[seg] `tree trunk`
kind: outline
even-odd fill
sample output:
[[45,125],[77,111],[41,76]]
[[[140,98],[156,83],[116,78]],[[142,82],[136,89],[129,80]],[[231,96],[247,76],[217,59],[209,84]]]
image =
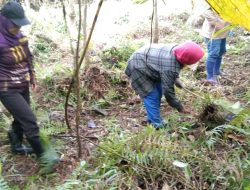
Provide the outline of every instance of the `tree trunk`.
[[153,43],[158,43],[159,39],[159,33],[158,18],[158,12],[157,8],[158,4],[157,5],[157,0],[155,0],[154,3],[154,26],[153,39]]
[[79,13],[79,17],[78,30],[77,41],[75,57],[75,70],[76,90],[77,103],[76,114],[75,122],[76,126],[76,130],[78,149],[78,158],[81,158],[82,156],[82,147],[80,133],[80,119],[81,107],[82,103],[80,93],[80,70],[79,55],[80,50],[79,52],[80,45],[79,47],[80,41],[81,27],[82,23],[81,10],[81,0],[78,0]]
[[74,7],[74,3],[69,3],[68,8],[69,6],[68,15],[68,26],[67,26],[69,31],[70,37],[71,40],[72,38],[75,42],[77,40],[76,38],[78,35],[76,23],[76,13]]
[[[83,39],[84,37],[83,41],[84,39],[83,43],[83,47],[87,46],[86,45],[87,39],[87,21],[88,5],[88,0],[84,0],[84,11],[83,26]],[[88,68],[89,62],[90,64],[89,56],[88,52],[86,52],[85,61],[86,68]]]
[[25,5],[28,12],[30,9],[30,0],[25,0]]

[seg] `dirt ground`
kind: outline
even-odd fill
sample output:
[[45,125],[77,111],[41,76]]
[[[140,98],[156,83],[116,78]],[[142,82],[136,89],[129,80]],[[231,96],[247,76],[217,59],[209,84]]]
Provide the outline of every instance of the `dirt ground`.
[[[86,138],[96,143],[103,137],[109,134],[106,126],[106,122],[115,118],[118,121],[116,125],[123,129],[138,132],[146,126],[145,110],[143,108],[142,103],[139,97],[135,95],[126,80],[122,86],[115,86],[114,88],[121,93],[125,93],[123,98],[110,102],[108,106],[101,110],[91,108],[83,107],[80,133],[85,135]],[[249,77],[250,63],[250,47],[243,52],[239,52],[239,54],[229,54],[224,57],[223,71],[227,74],[225,78],[220,78],[220,85],[216,86],[206,86],[203,82],[205,70],[204,62],[200,63],[201,66],[196,79],[194,74],[191,82],[188,82],[197,90],[196,93],[203,93],[214,94],[233,102],[240,101],[242,105],[247,106],[247,101],[243,95],[249,90],[250,81]],[[21,190],[31,180],[29,176],[33,176],[38,178],[37,173],[39,169],[38,165],[35,159],[29,156],[12,155],[10,151],[10,147],[4,135],[7,131],[0,131],[1,135],[1,144],[0,152],[6,152],[5,162],[3,166],[3,176],[8,173],[5,179],[12,185],[17,185]],[[66,133],[55,135],[53,139],[60,139],[66,143],[60,151],[61,161],[55,169],[55,175],[51,174],[53,177],[53,182],[47,182],[54,183],[61,182],[66,179],[72,172],[78,163],[76,139],[73,134],[66,132]],[[193,108],[193,104],[198,98],[179,90],[177,96],[182,98],[185,106],[191,108],[191,112],[190,117],[183,117],[181,121],[188,121],[195,120],[198,111]],[[102,73],[96,78],[92,77],[92,90],[98,91],[100,97],[106,89],[100,84],[105,84],[108,73]],[[45,102],[43,97],[46,93],[46,87],[40,86],[38,93],[37,102],[41,110],[45,106],[54,106],[58,102]],[[95,146],[84,139],[82,139],[84,160],[88,160],[92,150]],[[162,116],[166,119],[173,110],[163,99],[162,108]],[[70,123],[74,124],[74,108],[69,105],[69,115]],[[238,34],[246,39],[250,38],[249,33],[243,33]],[[94,121],[95,127],[93,128],[88,127],[88,121]],[[238,43],[232,38],[227,42],[231,45]],[[59,118],[63,118],[64,112],[58,111]],[[49,181],[50,176],[44,177]],[[57,83],[63,83],[61,80]]]

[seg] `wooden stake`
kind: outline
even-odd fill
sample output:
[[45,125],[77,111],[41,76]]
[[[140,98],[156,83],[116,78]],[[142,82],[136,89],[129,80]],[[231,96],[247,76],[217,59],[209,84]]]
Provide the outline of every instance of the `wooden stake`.
[[191,94],[204,100],[205,100],[205,98],[191,91],[186,88],[183,88],[185,91]]

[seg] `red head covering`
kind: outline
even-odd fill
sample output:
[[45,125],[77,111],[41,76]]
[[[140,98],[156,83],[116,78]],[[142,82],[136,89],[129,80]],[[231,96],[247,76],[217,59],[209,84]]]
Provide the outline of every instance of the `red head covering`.
[[190,42],[185,42],[181,44],[180,44],[173,48],[173,51],[175,55],[177,60],[183,65],[189,65],[193,64],[197,62],[204,56],[204,52],[201,47],[197,44],[193,42],[189,41]]

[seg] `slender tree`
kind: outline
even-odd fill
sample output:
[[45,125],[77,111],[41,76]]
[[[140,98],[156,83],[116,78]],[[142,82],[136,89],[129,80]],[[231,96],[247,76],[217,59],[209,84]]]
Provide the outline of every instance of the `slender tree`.
[[[76,85],[77,106],[76,113],[76,119],[75,117],[76,125],[76,130],[78,146],[78,155],[79,159],[82,155],[81,147],[81,136],[79,133],[80,114],[82,105],[81,106],[80,87],[80,82],[79,73],[82,64],[87,52],[88,48],[97,20],[100,10],[102,6],[103,0],[100,0],[98,6],[90,31],[90,32],[87,38],[86,43],[83,50],[81,54],[81,56],[79,56],[79,50],[81,26],[82,22],[81,15],[81,4],[79,1],[79,18],[78,35],[75,58],[75,63],[76,67],[74,71],[68,91],[66,96],[65,107],[65,119],[69,129],[71,129],[69,122],[68,123],[67,112],[68,102],[69,98],[73,85]],[[86,67],[86,64],[83,70],[85,71]]]
[[[158,43],[159,39],[159,34],[158,17],[158,0],[152,0],[153,5],[153,9],[151,19],[151,37],[150,42]],[[148,0],[133,0],[134,3],[138,4],[142,4],[148,2]]]
[[27,10],[29,11],[30,9],[30,0],[25,0],[25,5]]
[[153,13],[154,11],[153,16],[154,29],[153,36],[153,41],[154,43],[158,43],[159,39],[159,33],[158,18],[158,8],[157,10],[158,6],[158,0],[153,0]]

